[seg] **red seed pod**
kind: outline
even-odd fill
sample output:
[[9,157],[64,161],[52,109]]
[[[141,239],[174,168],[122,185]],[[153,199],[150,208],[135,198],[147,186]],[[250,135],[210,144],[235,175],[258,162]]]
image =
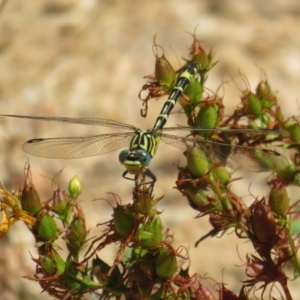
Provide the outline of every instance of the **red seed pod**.
[[42,208],[42,206],[40,198],[35,188],[32,184],[31,184],[23,187],[20,201],[21,203],[22,209],[27,212],[33,214],[31,215],[37,216],[40,211]]
[[21,192],[21,196],[20,200],[21,204],[23,210],[35,216],[37,216],[41,210],[42,206],[40,198],[32,182],[31,172],[30,170],[30,166],[27,162],[24,169],[25,175],[24,185]]
[[272,186],[269,196],[269,205],[272,211],[273,212],[277,215],[283,217],[285,217],[289,209],[290,204],[290,200],[285,186],[280,182],[275,182]]
[[265,203],[264,199],[260,201],[256,201],[251,205],[250,210],[250,222],[252,231],[259,241],[263,243],[269,244],[271,245],[273,241],[276,236],[276,228],[275,219],[269,206]]

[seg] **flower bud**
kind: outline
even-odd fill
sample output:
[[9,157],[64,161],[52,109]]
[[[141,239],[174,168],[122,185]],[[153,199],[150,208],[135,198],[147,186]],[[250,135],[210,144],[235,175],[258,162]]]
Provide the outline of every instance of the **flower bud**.
[[82,186],[79,177],[76,175],[70,180],[68,188],[70,195],[73,200],[77,199],[77,198],[81,192]]

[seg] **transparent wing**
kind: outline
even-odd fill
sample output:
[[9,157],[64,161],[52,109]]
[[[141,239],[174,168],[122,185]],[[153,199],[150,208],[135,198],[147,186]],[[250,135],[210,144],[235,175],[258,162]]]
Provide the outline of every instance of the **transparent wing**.
[[281,136],[289,136],[289,134],[287,131],[281,130],[262,129],[240,128],[209,128],[197,127],[183,126],[180,126],[176,127],[169,127],[163,128],[162,132],[173,131],[193,131],[193,132],[197,131],[201,136],[201,132],[216,132],[237,133],[241,133],[257,135],[272,135],[270,134]]
[[165,134],[161,134],[161,140],[165,143],[183,150],[191,152],[196,146],[202,151],[204,155],[198,154],[200,158],[215,162],[218,162],[235,170],[258,172],[264,172],[284,169],[289,164],[286,158],[280,154],[274,151],[249,147],[230,145],[207,140],[199,140],[192,137],[182,137]]
[[11,115],[0,115],[1,116],[18,118],[29,119],[47,121],[53,121],[65,123],[69,123],[87,125],[92,125],[108,127],[130,130],[134,131],[137,128],[133,126],[125,123],[119,122],[113,120],[101,118],[86,117],[84,118],[78,118],[56,117],[45,117],[33,116]]
[[131,133],[114,133],[90,136],[80,137],[51,138],[32,139],[26,142],[23,146],[23,150],[27,153],[36,156],[47,158],[74,159],[104,154],[129,145],[130,140],[135,133],[131,131]]

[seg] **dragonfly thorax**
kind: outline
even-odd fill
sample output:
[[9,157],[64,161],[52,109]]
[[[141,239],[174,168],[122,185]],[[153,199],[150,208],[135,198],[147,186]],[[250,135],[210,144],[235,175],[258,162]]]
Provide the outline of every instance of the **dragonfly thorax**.
[[160,131],[152,130],[145,130],[136,129],[133,137],[130,143],[130,148],[122,151],[119,155],[119,161],[125,166],[128,173],[136,175],[145,171],[149,165],[153,156],[155,155],[160,139]]
[[137,129],[136,128],[135,133],[130,142],[130,146],[129,148],[132,153],[135,151],[139,150],[143,150],[149,153],[151,158],[153,158],[157,150],[159,142],[160,142],[160,137],[161,131],[157,130],[145,130]]

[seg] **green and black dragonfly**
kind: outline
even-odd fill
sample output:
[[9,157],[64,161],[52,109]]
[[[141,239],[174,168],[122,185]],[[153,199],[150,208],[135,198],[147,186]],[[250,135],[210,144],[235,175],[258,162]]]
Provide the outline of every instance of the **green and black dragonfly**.
[[[237,129],[220,129],[204,128],[185,126],[187,127],[174,127],[164,128],[171,111],[189,83],[192,77],[197,76],[200,70],[200,65],[195,62],[190,62],[183,70],[162,109],[152,129],[148,130],[142,130],[131,125],[108,119],[88,117],[84,118],[52,117],[25,116],[19,115],[2,115],[0,116],[49,121],[55,121],[65,123],[69,123],[110,127],[128,131],[122,132],[79,137],[39,138],[29,140],[23,146],[24,151],[32,155],[46,158],[63,159],[75,159],[104,154],[128,146],[129,148],[121,151],[119,155],[119,160],[126,168],[123,177],[129,179],[126,174],[132,174],[136,177],[142,173],[147,176],[154,182],[156,181],[156,175],[148,168],[152,159],[157,151],[160,141],[183,150],[192,151],[193,147],[198,147],[205,155],[205,159],[219,162],[224,165],[236,170],[260,172],[277,170],[286,167],[288,163],[285,157],[274,151],[263,149],[221,143],[209,140],[199,139],[192,136],[186,137],[168,134],[165,132],[181,131],[183,130],[192,132],[219,131],[261,134],[265,135],[271,133],[271,130]],[[257,156],[267,158],[271,163],[267,164],[262,164],[257,160]]]

